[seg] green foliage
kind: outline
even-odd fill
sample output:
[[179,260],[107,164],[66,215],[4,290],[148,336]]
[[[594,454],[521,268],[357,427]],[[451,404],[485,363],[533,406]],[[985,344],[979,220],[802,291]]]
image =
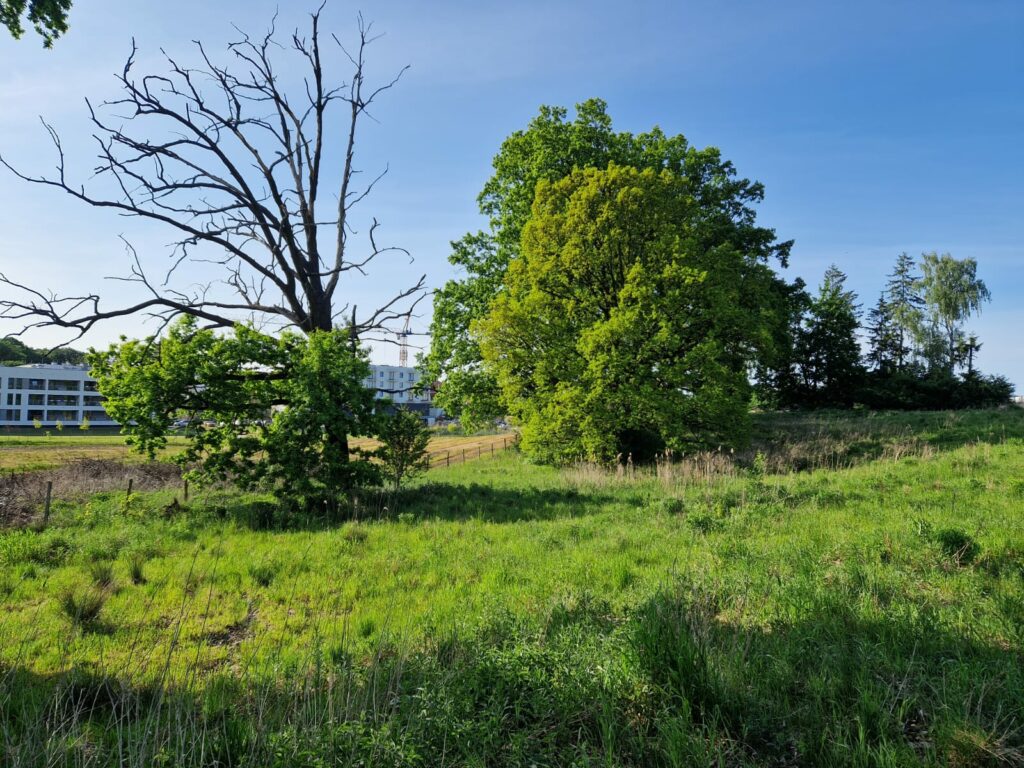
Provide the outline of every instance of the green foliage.
[[113,584],[114,577],[113,564],[110,560],[101,559],[90,562],[88,568],[90,576],[94,584],[100,588],[106,588]]
[[124,426],[128,444],[152,457],[167,445],[171,421],[183,412],[204,425],[189,432],[186,449],[176,457],[195,480],[230,480],[245,489],[269,488],[294,507],[335,514],[346,506],[345,496],[356,486],[378,483],[379,472],[362,452],[349,446],[348,437],[374,434],[377,423],[372,391],[362,385],[370,370],[364,353],[352,345],[347,334],[341,330],[313,332],[305,337],[289,333],[273,338],[241,324],[225,335],[198,328],[194,318],[183,318],[170,328],[163,339],[125,340],[103,352],[92,351],[89,358],[110,414]]
[[145,568],[148,558],[145,552],[141,551],[134,551],[128,555],[127,560],[129,575],[132,584],[137,585],[145,584],[147,580],[145,574]]
[[[23,539],[54,540],[55,531],[0,531],[0,552],[9,552],[0,594],[7,593],[0,631],[0,696],[5,760],[12,765],[162,766],[481,765],[492,766],[935,766],[1018,765],[1024,756],[1023,665],[1024,541],[1019,523],[1024,412],[770,414],[756,417],[755,447],[709,473],[710,456],[692,456],[626,476],[589,467],[556,469],[523,462],[516,454],[436,471],[408,492],[409,518],[252,531],[242,510],[265,497],[205,490],[178,517],[121,517],[115,496],[89,499],[97,515],[69,503],[56,510],[52,523],[75,555],[26,576]],[[110,591],[83,636],[68,630],[68,618],[80,615],[83,558],[119,547],[152,554],[149,584]],[[267,585],[254,588],[252,563],[282,563]],[[168,504],[170,492],[138,495],[153,511]],[[70,585],[75,605],[66,611],[52,599]],[[911,455],[893,453],[908,440],[919,446]],[[841,465],[825,462],[829,450],[844,456]]]
[[[872,370],[864,372],[858,362],[856,297],[834,285],[824,286],[814,301],[795,293],[790,296],[790,346],[782,339],[775,348],[789,353],[780,355],[781,366],[759,364],[757,404],[763,407],[848,407],[856,403],[877,409],[984,408],[1007,403],[1014,389],[1003,376],[984,376],[974,368],[974,357],[982,345],[975,335],[963,332],[963,322],[989,300],[989,291],[976,275],[976,265],[973,259],[957,260],[948,255],[923,254],[921,276],[915,274],[915,261],[902,253],[866,323],[869,347],[865,360]],[[846,278],[834,268],[833,278]]]
[[15,39],[19,39],[24,32],[22,20],[27,7],[27,20],[41,37],[45,48],[51,48],[54,41],[69,30],[67,19],[73,0],[0,0],[0,21]]
[[[710,249],[728,241],[746,255],[777,256],[785,263],[791,243],[776,243],[773,231],[755,226],[753,206],[764,197],[761,184],[737,177],[734,167],[715,148],[695,149],[682,135],[666,136],[658,127],[641,134],[614,131],[605,102],[593,99],[579,104],[571,121],[565,108],[544,106],[525,130],[516,131],[504,141],[493,161],[494,172],[478,198],[481,212],[489,218],[489,231],[468,234],[453,245],[450,263],[466,272],[464,278],[449,281],[435,296],[430,351],[423,363],[428,379],[444,379],[436,401],[471,429],[504,412],[495,373],[483,364],[483,355],[471,327],[490,312],[493,301],[505,290],[508,265],[520,255],[522,232],[531,218],[537,184],[566,178],[577,169],[607,169],[610,164],[666,172],[688,187],[692,210],[691,222],[697,220],[697,208],[706,216],[703,247]],[[780,280],[771,295],[752,297],[761,312],[785,287]]]
[[85,629],[94,628],[107,601],[107,594],[100,589],[95,588],[79,591],[72,587],[67,587],[58,594],[57,601],[63,613],[73,626]]
[[745,232],[725,213],[713,220],[696,200],[690,181],[668,171],[640,170],[612,165],[607,170],[577,169],[560,181],[539,183],[530,221],[523,230],[521,254],[510,262],[505,289],[475,327],[485,363],[497,378],[508,411],[522,423],[522,449],[537,460],[565,463],[581,457],[606,462],[620,454],[649,459],[664,446],[678,451],[700,445],[736,445],[745,441],[749,395],[747,369],[771,329],[754,307],[761,296],[774,290],[774,277],[761,252],[746,250]]
[[860,350],[856,335],[859,324],[859,308],[856,302],[856,294],[844,289],[846,275],[833,264],[826,272],[817,296],[811,299],[804,321],[798,332],[795,346],[799,383],[798,396],[800,404],[821,407],[852,406],[864,371],[860,362]]
[[963,322],[980,311],[983,303],[991,299],[991,295],[984,282],[977,277],[977,261],[971,258],[957,260],[949,254],[939,255],[933,252],[922,255],[922,274],[920,285],[926,308],[927,318],[925,344],[926,356],[932,368],[952,373],[963,360],[961,352],[964,347]]
[[264,561],[251,564],[248,569],[249,574],[257,585],[263,587],[269,587],[280,570],[280,565],[274,561]]
[[61,363],[80,364],[85,361],[85,353],[72,349],[63,347],[49,350],[29,347],[15,337],[0,337],[0,365],[6,365],[17,366],[36,363]]
[[399,407],[392,415],[383,417],[378,436],[382,444],[375,453],[381,464],[384,478],[391,486],[393,490],[398,491],[404,481],[424,472],[428,469],[430,460],[427,449],[430,438],[430,433],[416,413]]

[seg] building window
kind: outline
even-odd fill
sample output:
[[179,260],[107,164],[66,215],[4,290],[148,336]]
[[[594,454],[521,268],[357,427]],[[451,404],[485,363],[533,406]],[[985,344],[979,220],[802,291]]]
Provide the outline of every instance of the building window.
[[105,399],[105,397],[96,395],[90,396],[86,395],[83,399],[83,404],[88,407],[89,406],[100,406]]
[[25,380],[21,378],[17,378],[9,377],[7,380],[7,389],[25,389],[24,384]]
[[46,389],[46,383],[45,379],[27,379],[27,389],[32,390],[38,391]]
[[41,421],[44,416],[44,412],[41,410],[36,410],[35,409],[27,411],[27,420],[37,420]]
[[46,416],[46,421],[60,421],[65,422],[78,420],[78,413],[73,410],[48,410]]
[[16,394],[8,393],[7,398],[7,406],[15,405],[20,406],[22,403],[22,394]]
[[78,395],[49,395],[47,405],[52,406],[78,406]]
[[85,381],[83,387],[84,391],[89,392],[94,392],[98,391],[98,386],[97,382],[93,381]]
[[0,412],[0,420],[19,422],[21,421],[21,413],[20,409],[6,409]]
[[28,394],[28,405],[44,405],[44,394]]
[[78,391],[80,388],[80,381],[74,380],[52,379],[48,381],[48,391]]

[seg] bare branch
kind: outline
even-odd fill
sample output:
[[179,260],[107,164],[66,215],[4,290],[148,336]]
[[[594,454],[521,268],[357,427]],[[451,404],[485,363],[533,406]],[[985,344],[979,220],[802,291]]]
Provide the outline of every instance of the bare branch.
[[[220,64],[201,42],[195,41],[198,66],[189,66],[165,54],[167,69],[162,73],[135,75],[137,52],[135,42],[117,79],[121,94],[97,107],[86,101],[98,149],[91,186],[71,181],[60,136],[50,123],[42,122],[56,152],[56,167],[51,176],[24,173],[0,154],[0,163],[25,182],[55,188],[93,207],[161,223],[177,233],[169,252],[170,265],[154,270],[164,278],[151,281],[140,254],[126,242],[130,256],[127,272],[112,279],[134,284],[144,295],[137,302],[115,307],[102,306],[99,293],[65,296],[51,295],[0,274],[0,283],[14,291],[17,297],[0,299],[0,317],[23,322],[22,331],[45,327],[65,328],[80,337],[101,321],[144,313],[165,323],[179,315],[191,315],[212,326],[228,326],[243,317],[309,332],[331,328],[342,314],[334,305],[345,274],[363,274],[376,257],[397,252],[411,258],[403,248],[378,245],[379,223],[374,218],[361,253],[352,255],[351,210],[369,196],[388,169],[357,189],[356,142],[359,125],[376,98],[396,85],[407,68],[379,87],[366,84],[366,53],[376,37],[361,15],[357,23],[357,45],[350,52],[335,38],[352,67],[345,81],[329,86],[321,53],[320,7],[311,17],[307,36],[294,31],[281,45],[273,22],[266,34],[255,38],[245,33],[226,47],[230,64]],[[423,276],[359,322],[350,324],[355,335],[379,332],[410,316],[425,293]],[[333,216],[317,216],[322,183],[332,183],[323,161],[326,143],[338,133],[334,108],[340,106],[344,152],[337,182],[338,200]],[[307,70],[299,91],[286,93],[277,74],[276,59],[290,54]],[[222,275],[208,284],[174,287],[191,265],[214,264]],[[335,227],[334,247],[325,259],[318,237],[320,227]]]

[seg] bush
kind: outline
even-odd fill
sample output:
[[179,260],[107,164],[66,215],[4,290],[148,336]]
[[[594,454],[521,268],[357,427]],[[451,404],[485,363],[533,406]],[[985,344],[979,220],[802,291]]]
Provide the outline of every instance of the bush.
[[426,471],[429,467],[429,458],[427,451],[430,434],[417,414],[405,409],[399,409],[385,420],[379,434],[382,444],[376,454],[382,464],[384,478],[391,484],[393,490],[398,491],[404,480]]

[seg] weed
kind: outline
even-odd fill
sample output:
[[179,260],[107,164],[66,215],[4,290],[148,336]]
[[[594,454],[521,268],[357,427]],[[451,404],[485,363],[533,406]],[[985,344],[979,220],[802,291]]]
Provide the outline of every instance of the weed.
[[269,587],[274,580],[280,570],[280,566],[277,562],[271,561],[262,561],[262,562],[250,564],[248,570],[249,574],[255,583],[262,587]]
[[94,627],[106,602],[106,595],[103,591],[96,589],[80,591],[68,586],[58,594],[58,603],[65,616],[69,619],[74,626],[85,629]]
[[114,577],[113,563],[108,560],[94,560],[88,564],[88,570],[93,583],[98,587],[102,589],[109,587],[113,583]]
[[136,550],[129,554],[127,560],[129,575],[131,582],[136,585],[141,585],[147,582],[144,571],[147,560],[146,553],[142,551]]
[[974,561],[981,550],[980,546],[970,535],[960,528],[943,528],[935,532],[934,538],[945,554],[951,558],[958,566],[969,564]]

